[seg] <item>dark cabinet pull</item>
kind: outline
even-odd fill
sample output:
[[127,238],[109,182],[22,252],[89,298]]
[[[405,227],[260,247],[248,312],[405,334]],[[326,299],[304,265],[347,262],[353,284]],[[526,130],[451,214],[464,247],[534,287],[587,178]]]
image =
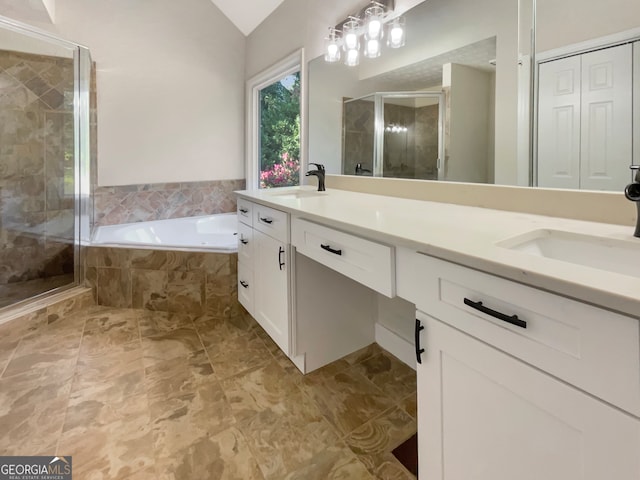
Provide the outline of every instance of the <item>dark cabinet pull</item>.
[[249,243],[248,240],[241,238],[240,241],[243,245],[247,245]]
[[282,256],[285,252],[284,248],[281,246],[280,248],[279,246],[278,258],[279,266],[280,270],[283,270],[283,268],[285,265],[285,263],[283,261]]
[[328,245],[320,244],[321,248],[331,253],[338,255],[342,255],[342,250],[340,249],[333,249]]
[[421,364],[421,354],[425,352],[425,348],[420,348],[420,333],[425,327],[421,325],[420,320],[416,319],[415,322],[415,329],[414,333],[415,337],[415,345],[416,359],[418,364]]
[[246,214],[250,211],[249,210],[245,208],[241,208],[239,209],[242,214]]
[[267,217],[260,217],[260,221],[261,221],[267,224],[272,224],[273,222],[273,220]]
[[240,283],[242,287],[247,288],[248,288],[249,284],[246,282],[241,280],[239,283]]
[[472,308],[505,322],[522,328],[527,328],[527,322],[523,320],[519,319],[517,315],[513,315],[509,316],[500,312],[496,311],[484,306],[482,302],[474,302],[468,298],[464,298],[464,303]]

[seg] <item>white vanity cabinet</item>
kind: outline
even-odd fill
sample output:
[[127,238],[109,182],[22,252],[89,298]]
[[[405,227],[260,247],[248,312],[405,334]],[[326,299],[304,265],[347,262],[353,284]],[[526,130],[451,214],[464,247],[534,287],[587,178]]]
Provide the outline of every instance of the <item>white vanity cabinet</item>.
[[247,201],[239,198],[238,203],[238,300],[288,356],[290,352],[290,311],[289,280],[290,276],[289,257],[289,215],[284,212]]
[[640,478],[640,321],[406,249],[399,249],[397,255],[397,294],[417,305],[416,340],[422,352],[418,369],[418,425],[420,478],[432,480],[530,480],[604,479],[629,480]]

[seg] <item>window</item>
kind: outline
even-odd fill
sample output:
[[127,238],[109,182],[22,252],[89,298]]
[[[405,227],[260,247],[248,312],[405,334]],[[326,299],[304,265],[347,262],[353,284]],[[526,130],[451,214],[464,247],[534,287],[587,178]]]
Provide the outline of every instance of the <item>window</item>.
[[286,76],[279,80],[260,90],[260,140],[259,153],[260,159],[259,188],[268,188],[299,185],[300,153],[300,71]]
[[300,181],[301,149],[301,87],[302,81],[300,67],[302,60],[301,50],[249,81],[247,90],[249,98],[248,122],[247,177],[247,188],[270,188],[299,185]]

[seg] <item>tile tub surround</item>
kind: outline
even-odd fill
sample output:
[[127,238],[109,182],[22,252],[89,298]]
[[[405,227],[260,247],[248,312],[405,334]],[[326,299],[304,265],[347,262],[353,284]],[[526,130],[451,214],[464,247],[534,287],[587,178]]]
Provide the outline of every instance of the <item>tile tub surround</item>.
[[214,253],[89,246],[86,253],[86,285],[93,289],[97,304],[107,306],[126,308],[141,308],[150,310],[196,314],[208,313],[220,317],[228,317],[239,308],[237,301],[237,253]]
[[[73,455],[74,472],[78,478],[140,479],[313,480],[340,478],[355,480],[391,479],[406,480],[414,479],[392,455],[392,450],[416,432],[414,372],[374,344],[303,377],[254,320],[243,312],[229,319],[142,310],[93,307],[66,317],[64,321],[42,326],[25,335],[13,349],[11,361],[0,372],[0,455]],[[56,348],[51,348],[51,339],[56,339]]]
[[224,180],[178,183],[144,184],[120,186],[105,186],[95,187],[93,191],[94,201],[94,216],[95,226],[113,225],[127,223],[233,212],[236,210],[236,200],[233,191],[245,189],[245,179],[237,180]]

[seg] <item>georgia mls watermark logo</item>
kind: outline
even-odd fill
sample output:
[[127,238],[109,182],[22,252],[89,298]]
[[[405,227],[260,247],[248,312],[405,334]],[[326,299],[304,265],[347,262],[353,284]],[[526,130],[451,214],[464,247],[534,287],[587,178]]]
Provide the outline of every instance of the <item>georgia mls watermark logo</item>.
[[72,456],[63,457],[39,456],[20,456],[8,457],[0,456],[0,480],[72,480]]

